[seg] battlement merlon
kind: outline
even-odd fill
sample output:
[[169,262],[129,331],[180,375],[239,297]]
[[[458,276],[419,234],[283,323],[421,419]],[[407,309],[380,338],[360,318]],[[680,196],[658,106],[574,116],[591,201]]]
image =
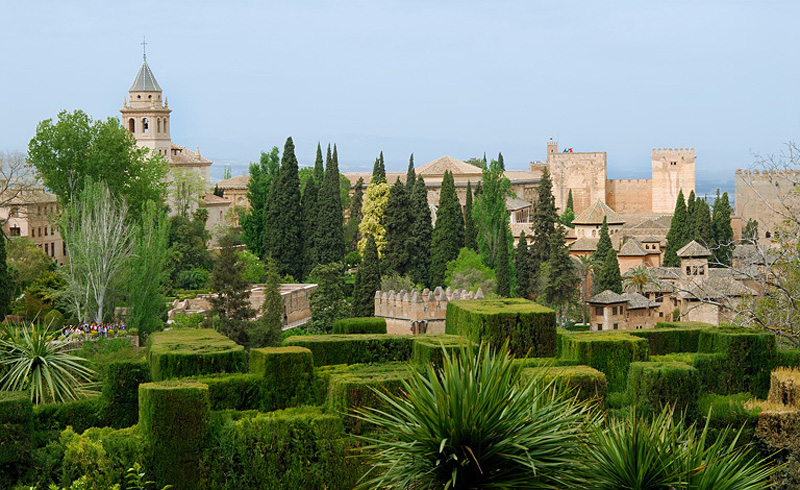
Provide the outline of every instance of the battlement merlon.
[[660,159],[680,158],[695,160],[695,148],[657,148],[651,150],[651,157],[653,160]]

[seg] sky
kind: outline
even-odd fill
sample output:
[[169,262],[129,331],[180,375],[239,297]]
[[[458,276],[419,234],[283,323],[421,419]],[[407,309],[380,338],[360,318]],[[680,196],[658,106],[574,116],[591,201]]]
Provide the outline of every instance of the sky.
[[220,179],[225,165],[236,175],[247,173],[247,163],[292,135],[301,165],[313,163],[317,142],[338,144],[341,171],[369,171],[377,154],[383,150],[388,170],[405,170],[411,152],[418,166],[446,154],[460,159],[502,153],[508,169],[526,169],[530,161],[543,160],[549,137],[576,151],[607,151],[609,178],[649,178],[651,148],[696,148],[697,189],[731,188],[735,169],[751,167],[756,155],[780,153],[786,143],[800,138],[800,66],[794,58],[800,39],[798,1],[518,1],[427,0],[147,1],[0,1],[0,41],[3,63],[0,85],[0,150],[25,150],[38,122],[78,108],[95,118],[115,117],[142,62],[142,37],[146,36],[147,60],[170,103],[172,140],[215,161],[211,176]]

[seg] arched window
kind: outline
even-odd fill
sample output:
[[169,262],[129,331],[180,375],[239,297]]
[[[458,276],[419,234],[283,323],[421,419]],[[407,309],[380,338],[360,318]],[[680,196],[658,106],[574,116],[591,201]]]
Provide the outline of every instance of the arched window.
[[768,230],[765,235],[765,238],[771,238],[771,234]]
[[597,235],[597,230],[594,230],[593,228],[592,233],[592,237],[596,237]]
[[149,131],[149,123],[148,118],[143,118],[142,123],[143,132],[146,133],[150,132]]
[[130,118],[129,121],[129,126],[128,128],[131,133],[135,133],[135,120],[132,118]]
[[157,118],[157,133],[161,133],[161,118]]

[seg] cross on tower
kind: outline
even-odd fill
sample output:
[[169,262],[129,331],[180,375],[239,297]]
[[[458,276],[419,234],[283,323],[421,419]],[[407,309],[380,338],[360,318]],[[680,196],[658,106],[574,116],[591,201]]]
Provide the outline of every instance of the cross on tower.
[[147,45],[145,36],[143,36],[143,41],[144,42],[140,43],[143,47],[143,58],[145,62],[146,60],[146,45]]

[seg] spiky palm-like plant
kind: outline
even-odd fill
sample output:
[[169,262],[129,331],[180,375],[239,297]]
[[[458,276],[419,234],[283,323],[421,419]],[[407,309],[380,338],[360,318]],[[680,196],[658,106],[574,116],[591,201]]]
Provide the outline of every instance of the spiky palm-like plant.
[[376,391],[387,407],[383,409],[359,408],[355,415],[376,427],[381,435],[368,438],[371,444],[368,448],[374,473],[365,478],[364,487],[375,489],[515,489],[570,488],[579,455],[580,436],[591,409],[571,396],[538,379],[521,379],[518,370],[513,367],[506,346],[495,353],[485,346],[477,350],[464,348],[455,357],[444,353],[443,367],[437,368],[430,365],[423,371],[413,371],[409,379],[403,383],[403,395],[397,396]]
[[49,326],[30,324],[18,325],[11,324],[0,327],[0,372],[4,374],[0,378],[0,391],[29,391],[33,403],[64,402],[77,399],[89,393],[88,389],[95,376],[95,372],[86,365],[86,360],[70,354],[66,349],[67,345],[54,341],[58,332]]

